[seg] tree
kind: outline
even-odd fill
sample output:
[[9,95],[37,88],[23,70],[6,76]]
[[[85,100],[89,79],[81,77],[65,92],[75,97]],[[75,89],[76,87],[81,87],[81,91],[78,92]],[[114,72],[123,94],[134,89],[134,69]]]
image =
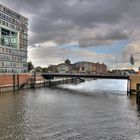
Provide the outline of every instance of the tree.
[[72,62],[68,59],[66,59],[64,63],[70,65],[71,63]]
[[49,72],[48,71],[48,68],[44,67],[43,69],[42,67],[42,72],[45,73]]
[[35,68],[36,73],[37,72],[43,73],[41,72],[43,71],[42,67],[38,66]]
[[48,68],[48,72],[52,73],[56,73],[57,71],[57,66],[55,65],[49,65]]
[[34,69],[34,66],[30,60],[28,63],[28,72],[29,72]]

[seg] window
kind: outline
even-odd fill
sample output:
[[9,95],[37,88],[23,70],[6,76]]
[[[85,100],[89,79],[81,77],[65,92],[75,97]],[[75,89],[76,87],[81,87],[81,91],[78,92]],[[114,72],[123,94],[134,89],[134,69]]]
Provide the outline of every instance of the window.
[[2,24],[5,25],[5,21],[2,21]]
[[1,45],[10,47],[17,48],[17,33],[3,28],[1,30]]
[[8,26],[8,23],[6,21],[6,26]]

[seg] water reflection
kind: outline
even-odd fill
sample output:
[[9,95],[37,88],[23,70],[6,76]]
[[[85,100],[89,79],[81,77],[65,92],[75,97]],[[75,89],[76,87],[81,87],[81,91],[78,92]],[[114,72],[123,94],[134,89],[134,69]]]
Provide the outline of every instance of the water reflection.
[[140,118],[140,105],[137,105],[137,109],[139,120]]
[[20,139],[20,137],[21,135],[23,139],[24,133],[23,131],[25,124],[24,117],[25,113],[24,106],[24,99],[22,98],[18,98],[19,94],[13,93],[3,93],[5,94],[0,94],[0,127],[0,139],[5,139],[16,138]]
[[[101,85],[101,81],[96,80],[97,83],[95,85],[95,81],[83,83],[79,85],[64,85],[57,88],[43,88],[32,90],[26,90],[15,93],[0,94],[0,139],[12,139],[16,140],[23,139],[31,139],[35,140],[42,139],[53,140],[62,139],[66,140],[67,139],[73,140],[78,139],[84,140],[89,139],[100,140],[98,139],[115,140],[125,140],[140,139],[140,114],[139,107],[137,108],[135,96],[126,96],[125,86],[126,82],[120,80],[117,84],[114,80],[111,84],[111,81],[105,82],[106,84],[110,82],[111,88],[109,88],[109,85],[105,86],[105,83],[100,90]],[[116,89],[116,85],[119,86],[119,90]]]
[[62,85],[57,86],[60,87],[64,89],[68,89],[76,91],[89,92],[93,92],[93,91],[105,93],[107,92],[108,93],[110,92],[111,93],[126,94],[127,88],[127,80],[117,80],[103,79],[99,80],[101,79],[96,79],[98,80],[86,81],[86,82],[75,85],[76,84],[72,84],[66,85],[68,84]]

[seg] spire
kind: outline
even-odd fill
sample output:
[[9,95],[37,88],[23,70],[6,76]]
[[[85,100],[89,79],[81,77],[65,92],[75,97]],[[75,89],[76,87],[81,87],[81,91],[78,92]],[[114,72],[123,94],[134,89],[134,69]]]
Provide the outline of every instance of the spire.
[[133,55],[131,55],[130,60],[130,64],[133,65],[134,65],[134,59]]

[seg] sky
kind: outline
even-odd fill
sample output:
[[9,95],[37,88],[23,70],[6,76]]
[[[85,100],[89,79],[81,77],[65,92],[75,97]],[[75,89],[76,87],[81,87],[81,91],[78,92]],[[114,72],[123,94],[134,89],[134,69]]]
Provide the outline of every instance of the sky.
[[135,60],[135,64],[131,67],[137,70],[140,65],[140,4],[140,0],[0,0],[1,3],[23,15],[29,19],[28,34],[29,34],[28,41],[28,60],[32,62],[35,66],[39,66],[46,67],[51,64],[55,65],[64,62],[64,60],[69,59],[73,63],[80,61],[84,61],[105,63],[109,69],[123,69],[130,68],[130,56],[133,55]]

